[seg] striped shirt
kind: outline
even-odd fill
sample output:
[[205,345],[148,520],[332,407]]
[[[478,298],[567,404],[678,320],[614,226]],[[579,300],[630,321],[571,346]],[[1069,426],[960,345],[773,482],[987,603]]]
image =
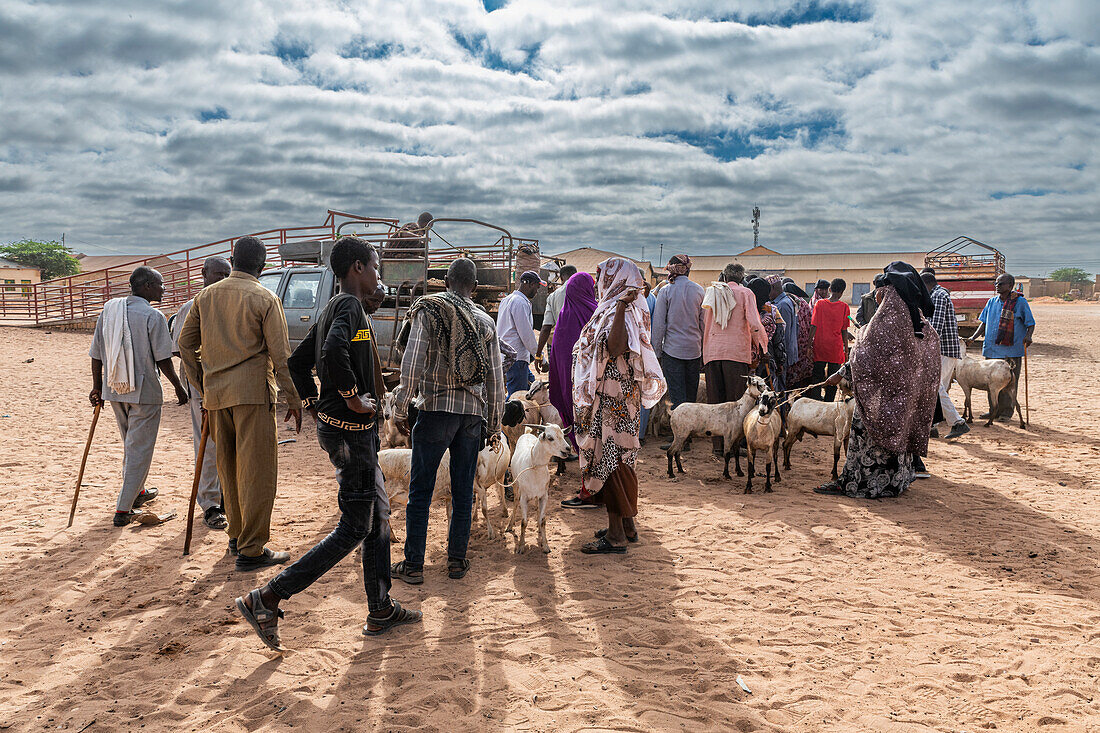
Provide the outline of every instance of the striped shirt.
[[501,353],[494,322],[481,308],[469,301],[477,319],[483,327],[489,361],[485,383],[476,385],[459,385],[456,381],[454,371],[446,356],[438,347],[439,341],[434,332],[432,321],[428,314],[422,311],[413,320],[408,341],[401,363],[401,382],[395,392],[394,416],[402,418],[407,417],[410,403],[414,403],[419,410],[483,416],[491,433],[499,432],[503,406],[505,398]]
[[940,336],[941,352],[942,357],[957,358],[962,358],[956,317],[951,298],[949,292],[942,285],[938,285],[930,294],[934,309],[930,322]]

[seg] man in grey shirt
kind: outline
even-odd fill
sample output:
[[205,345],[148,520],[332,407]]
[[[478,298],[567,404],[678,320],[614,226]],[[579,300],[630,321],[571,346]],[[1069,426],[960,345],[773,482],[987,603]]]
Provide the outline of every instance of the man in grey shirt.
[[88,396],[93,407],[107,401],[111,403],[124,445],[123,480],[117,503],[114,519],[114,526],[125,526],[132,521],[135,509],[156,498],[157,492],[155,488],[144,489],[159,428],[163,397],[158,371],[166,375],[174,387],[179,405],[187,404],[188,393],[177,376],[171,359],[173,344],[165,316],[150,305],[162,300],[164,292],[162,275],[154,269],[142,266],[135,269],[129,279],[131,294],[125,298],[125,315],[131,342],[133,365],[132,390],[120,395],[104,384],[104,361],[108,358],[104,319],[102,315],[98,319],[90,350],[93,387]]
[[[204,522],[210,529],[223,530],[227,528],[228,522],[224,511],[221,487],[217,473],[217,459],[213,436],[208,434],[196,500],[204,513]],[[188,381],[186,385],[189,392],[194,450],[197,459],[200,444],[203,406],[201,393]],[[207,287],[228,277],[231,271],[231,264],[223,257],[212,257],[205,260],[202,268],[203,288]],[[193,298],[180,307],[171,324],[171,333],[174,355],[179,356],[178,341],[185,321],[194,303]],[[181,365],[181,375],[184,373]]]
[[704,326],[702,303],[704,296],[704,288],[688,279],[692,260],[685,254],[676,254],[668,263],[668,283],[658,291],[652,322],[652,345],[658,355],[668,386],[668,390],[673,410],[682,403],[696,400],[701,369],[702,341]]

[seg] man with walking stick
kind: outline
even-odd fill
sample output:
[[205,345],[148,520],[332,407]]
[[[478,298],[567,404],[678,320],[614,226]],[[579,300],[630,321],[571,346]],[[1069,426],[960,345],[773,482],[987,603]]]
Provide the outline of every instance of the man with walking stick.
[[[989,299],[979,318],[981,324],[967,342],[972,342],[984,333],[983,356],[988,359],[1004,359],[1012,369],[1013,381],[1009,388],[1001,392],[997,405],[993,407],[992,417],[999,420],[1011,420],[1014,409],[1023,360],[1027,348],[1031,343],[1036,322],[1024,296],[1014,289],[1015,281],[1012,275],[1005,273],[997,278],[995,285],[998,295]],[[985,413],[979,419],[990,419],[990,413]]]
[[234,242],[230,276],[202,290],[196,298],[179,336],[179,352],[191,381],[202,394],[216,448],[217,465],[228,521],[229,551],[237,556],[236,570],[249,571],[288,561],[290,553],[273,551],[266,547],[277,484],[276,383],[284,395],[288,408],[284,421],[294,419],[296,430],[301,431],[301,403],[286,366],[290,351],[286,321],[280,300],[257,280],[266,263],[266,249],[260,238],[248,236]]
[[[215,447],[207,429],[206,445],[200,472],[197,500],[204,513],[203,520],[208,528],[223,531],[228,525],[224,510],[220,483],[218,479]],[[191,411],[194,452],[197,458],[199,454],[202,434],[203,406],[201,392],[187,380]],[[230,262],[221,257],[212,257],[205,260],[201,273],[205,288],[228,277],[231,270]],[[181,306],[174,318],[171,329],[175,355],[179,355],[178,341],[184,323],[194,303],[194,297]],[[185,374],[183,366],[180,374]]]
[[150,305],[163,299],[164,289],[162,276],[154,269],[143,266],[135,269],[129,279],[131,295],[109,300],[98,319],[89,353],[93,384],[89,399],[93,407],[110,401],[124,445],[123,480],[114,517],[114,526],[121,527],[133,521],[137,509],[157,497],[157,488],[144,488],[159,428],[163,399],[158,370],[166,376],[175,388],[178,404],[187,404],[188,394],[176,373],[172,361],[173,345],[165,316]]

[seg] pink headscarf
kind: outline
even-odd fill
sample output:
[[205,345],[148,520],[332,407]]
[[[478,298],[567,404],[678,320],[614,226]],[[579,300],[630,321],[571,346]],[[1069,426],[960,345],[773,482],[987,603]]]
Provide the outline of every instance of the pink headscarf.
[[[643,290],[644,282],[639,267],[629,260],[615,257],[598,264],[596,276],[598,304],[591,318],[585,326],[573,350],[573,389],[574,411],[579,413],[595,404],[597,388],[602,379],[609,359],[607,341],[619,298],[630,289]],[[644,299],[640,297],[631,302],[625,312],[625,322],[629,351],[625,356],[633,368],[639,387],[642,407],[650,408],[660,400],[667,388],[659,362],[650,341],[650,315]]]

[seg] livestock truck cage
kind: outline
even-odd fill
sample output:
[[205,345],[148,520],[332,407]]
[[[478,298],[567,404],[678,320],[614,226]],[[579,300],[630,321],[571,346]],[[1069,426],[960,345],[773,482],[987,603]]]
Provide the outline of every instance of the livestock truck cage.
[[[328,250],[339,236],[354,234],[374,244],[380,252],[382,274],[389,296],[376,318],[395,332],[412,299],[424,293],[442,290],[446,267],[458,256],[472,257],[478,266],[479,284],[477,298],[493,316],[502,297],[514,287],[517,247],[538,248],[538,240],[516,237],[503,227],[472,219],[440,217],[414,233],[400,226],[399,219],[359,215],[329,209],[321,225],[275,228],[249,233],[264,242],[268,257],[265,271],[309,261],[327,265]],[[108,300],[129,294],[128,277],[137,266],[154,266],[164,277],[165,295],[157,307],[170,317],[202,288],[201,268],[205,259],[214,256],[229,257],[233,241],[247,233],[168,253],[141,257],[113,266],[14,289],[0,289],[0,324],[91,327]],[[562,260],[540,256],[538,262],[544,279],[554,280]],[[535,310],[540,318],[545,292],[536,298]]]
[[995,283],[997,277],[1005,272],[1005,256],[993,247],[966,236],[960,236],[933,249],[926,255],[925,266],[935,270],[937,280],[951,295],[960,334],[964,338],[974,334],[978,326],[978,318],[988,300],[996,294]]

